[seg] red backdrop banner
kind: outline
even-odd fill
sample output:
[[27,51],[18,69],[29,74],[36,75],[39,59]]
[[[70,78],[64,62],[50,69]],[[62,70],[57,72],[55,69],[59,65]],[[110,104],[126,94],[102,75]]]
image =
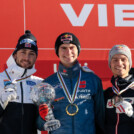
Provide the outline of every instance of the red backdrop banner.
[[59,60],[55,53],[54,46],[57,36],[63,32],[71,32],[75,34],[79,39],[81,44],[81,52],[78,58],[82,64],[87,63],[88,67],[92,69],[102,79],[104,88],[109,87],[109,81],[112,74],[111,73],[108,67],[107,61],[108,57],[108,53],[111,47],[116,44],[125,44],[129,46],[132,51],[132,58],[134,62],[134,37],[134,1],[132,0],[82,0],[1,0],[0,5],[0,37],[1,41],[0,46],[0,71],[4,71],[6,61],[13,51],[17,43],[18,38],[23,34],[26,29],[29,29],[36,36],[39,49],[39,53],[36,65],[37,69],[38,70],[36,74],[44,78],[50,75],[53,71],[55,65],[58,64]]

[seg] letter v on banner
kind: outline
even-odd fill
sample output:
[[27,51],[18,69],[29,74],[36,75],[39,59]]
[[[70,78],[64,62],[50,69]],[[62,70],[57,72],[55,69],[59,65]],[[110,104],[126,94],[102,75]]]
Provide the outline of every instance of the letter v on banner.
[[95,4],[84,4],[84,5],[79,15],[80,16],[77,16],[74,10],[71,5],[72,4],[60,4],[66,15],[73,26],[84,26],[85,23],[94,5]]

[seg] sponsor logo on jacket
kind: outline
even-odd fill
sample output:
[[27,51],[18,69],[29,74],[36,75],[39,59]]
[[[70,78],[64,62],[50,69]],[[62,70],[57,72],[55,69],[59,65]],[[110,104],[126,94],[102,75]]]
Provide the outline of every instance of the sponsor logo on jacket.
[[27,82],[26,80],[27,85],[32,86],[36,85],[36,83],[32,81],[27,80]]
[[86,88],[86,81],[84,80],[85,81],[80,81],[79,88]]
[[4,82],[4,86],[9,85],[7,84],[11,84],[11,81],[7,79],[3,80]]

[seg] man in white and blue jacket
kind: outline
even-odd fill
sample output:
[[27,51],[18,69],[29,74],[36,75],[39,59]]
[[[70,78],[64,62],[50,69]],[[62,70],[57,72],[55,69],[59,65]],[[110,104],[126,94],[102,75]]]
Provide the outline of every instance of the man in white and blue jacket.
[[97,134],[103,133],[104,126],[104,102],[102,84],[100,78],[94,74],[91,70],[86,67],[81,67],[77,59],[80,52],[80,43],[78,39],[74,34],[67,32],[60,35],[59,35],[56,41],[55,45],[55,49],[56,53],[60,60],[58,71],[59,72],[55,73],[44,80],[44,82],[48,83],[54,87],[56,95],[55,99],[52,103],[53,108],[53,112],[55,119],[59,120],[61,125],[58,129],[58,124],[54,123],[55,122],[51,123],[51,119],[50,121],[44,120],[40,117],[38,119],[37,124],[39,129],[42,130],[46,130],[53,134],[94,134],[99,133]]
[[30,93],[33,86],[41,82],[43,79],[33,75],[36,71],[36,70],[34,65],[37,58],[38,52],[37,41],[33,34],[28,30],[26,30],[24,35],[21,36],[18,41],[16,48],[7,61],[7,69],[0,73],[0,134],[37,134],[36,121],[36,119],[38,115],[37,108],[34,104],[30,97]]

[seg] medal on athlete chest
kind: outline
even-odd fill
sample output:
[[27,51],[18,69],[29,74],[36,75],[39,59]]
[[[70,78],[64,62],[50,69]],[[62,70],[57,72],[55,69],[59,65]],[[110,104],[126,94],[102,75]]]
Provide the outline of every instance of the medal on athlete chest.
[[115,107],[117,106],[114,106],[118,103],[123,101],[123,97],[121,95],[122,93],[133,87],[134,87],[134,82],[133,82],[130,84],[124,89],[120,91],[116,83],[116,87],[114,86],[112,86],[112,89],[113,91],[116,95],[115,94],[111,100],[112,105]]
[[120,95],[117,95],[113,96],[113,98],[111,100],[112,105],[115,107],[116,107],[116,104],[122,102],[123,100],[123,99]]
[[75,99],[77,95],[78,90],[81,77],[81,69],[79,75],[79,76],[75,85],[72,96],[71,96],[67,87],[65,83],[61,74],[59,73],[61,72],[57,72],[57,75],[60,82],[62,86],[64,92],[70,104],[66,106],[66,110],[65,108],[66,113],[70,116],[74,116],[78,113],[79,109],[77,105],[75,104],[74,103]]
[[[66,112],[69,116],[73,116],[77,114],[79,110],[78,106],[75,104],[70,104],[66,106]],[[72,113],[72,111],[73,111],[73,112]]]

